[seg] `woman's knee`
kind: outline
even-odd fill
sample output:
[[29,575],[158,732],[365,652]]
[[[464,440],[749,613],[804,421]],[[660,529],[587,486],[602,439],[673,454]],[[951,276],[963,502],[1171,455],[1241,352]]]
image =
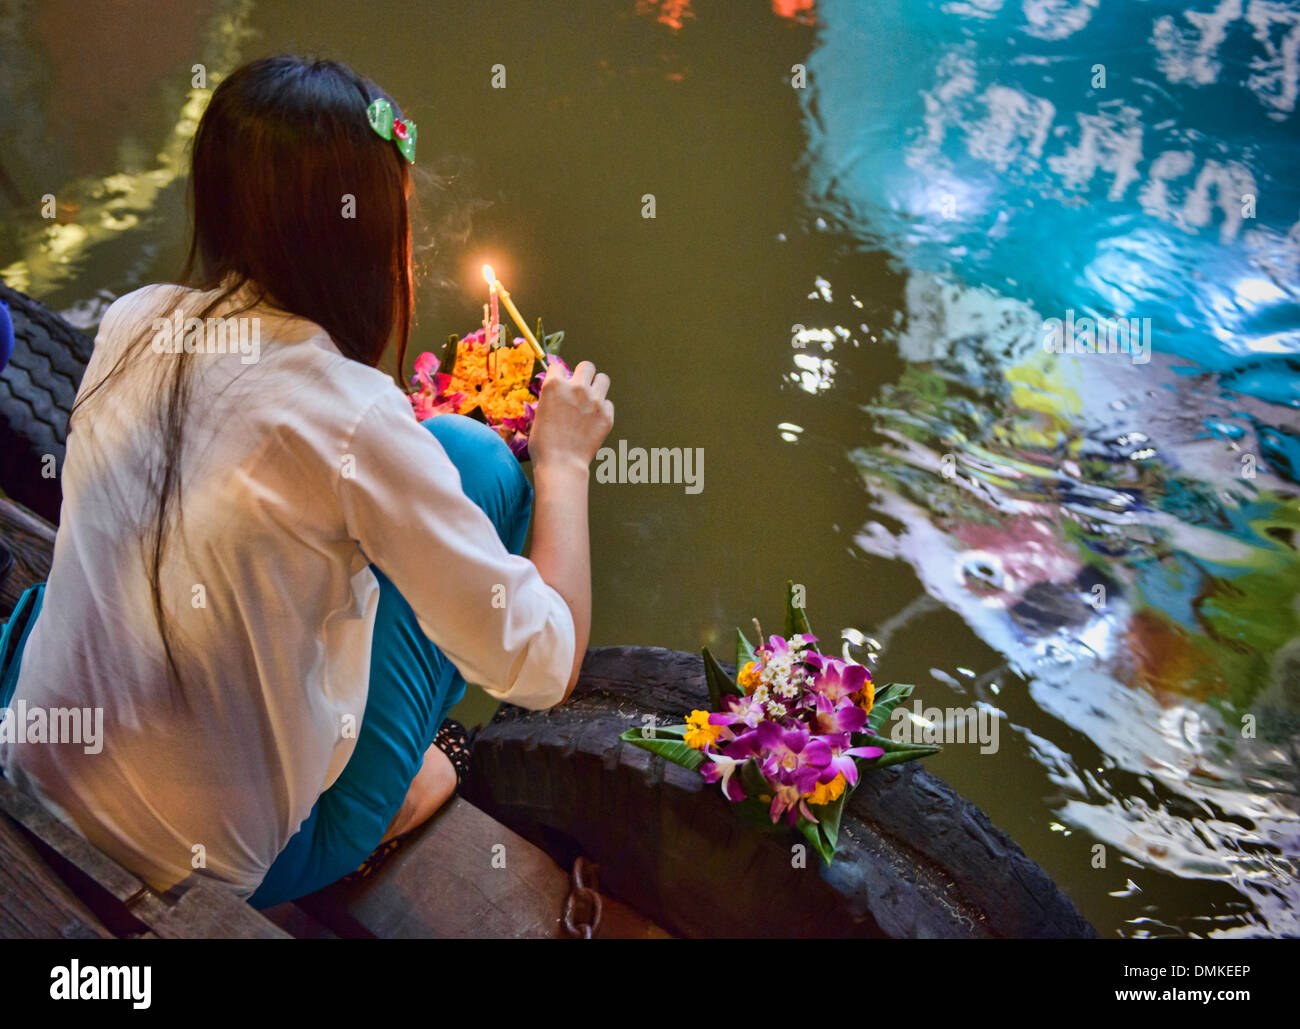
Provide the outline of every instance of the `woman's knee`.
[[532,488],[517,459],[508,446],[494,430],[476,419],[454,414],[442,414],[421,423],[440,443],[459,472],[463,491],[490,517],[506,547],[516,553],[521,553],[531,514]]

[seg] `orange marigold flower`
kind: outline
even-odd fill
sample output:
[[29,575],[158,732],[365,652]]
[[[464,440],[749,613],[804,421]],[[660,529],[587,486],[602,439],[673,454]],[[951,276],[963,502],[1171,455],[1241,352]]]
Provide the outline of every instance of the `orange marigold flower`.
[[709,712],[700,710],[693,710],[687,719],[688,728],[683,741],[690,747],[697,750],[703,750],[716,741],[722,730],[722,726],[708,724]]
[[751,661],[745,664],[740,670],[738,676],[738,685],[743,689],[746,694],[751,694],[759,683],[759,673],[755,662]]
[[875,692],[873,680],[868,679],[857,695],[856,701],[859,707],[863,708],[869,715],[874,705],[874,698]]
[[806,795],[810,804],[824,805],[830,803],[838,799],[843,793],[847,785],[845,777],[842,773],[828,783],[817,783],[812,792]]
[[490,421],[497,422],[505,418],[520,418],[526,414],[525,405],[536,400],[528,387],[532,375],[533,359],[530,351],[522,345],[491,350],[478,340],[466,339],[461,341],[445,394],[461,393],[465,395],[458,408],[458,413],[468,415],[478,407]]

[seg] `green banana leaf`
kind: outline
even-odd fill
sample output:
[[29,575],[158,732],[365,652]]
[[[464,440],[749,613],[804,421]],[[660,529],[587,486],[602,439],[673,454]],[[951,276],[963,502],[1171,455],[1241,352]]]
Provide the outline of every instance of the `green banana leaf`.
[[624,737],[629,733],[637,733],[637,738],[646,739],[670,739],[679,740],[683,739],[690,726],[684,723],[679,725],[663,726],[657,725],[648,730],[645,726],[628,730]]
[[877,733],[883,732],[884,727],[889,721],[894,710],[900,702],[910,696],[914,690],[914,686],[910,684],[894,683],[878,689],[868,721],[868,726]]
[[458,353],[458,345],[461,338],[456,334],[451,334],[447,338],[442,351],[438,371],[445,374],[453,375]]
[[[741,820],[752,828],[765,833],[782,833],[789,830],[784,822],[773,823],[770,817],[770,786],[753,761],[747,761],[742,765],[739,773],[741,786],[747,796],[743,802],[729,804],[731,808]],[[760,799],[765,795],[769,798],[766,800]]]
[[834,854],[834,844],[830,843],[824,834],[820,823],[813,823],[800,816],[797,825],[797,829],[809,842],[824,864],[830,864]]
[[878,747],[886,752],[881,757],[873,759],[859,759],[860,768],[865,772],[875,768],[880,768],[921,758],[940,752],[940,746],[895,741],[888,736],[882,734],[874,735],[861,733],[853,735],[854,746],[869,746]]
[[706,646],[702,652],[704,662],[706,683],[709,693],[712,711],[718,712],[725,709],[721,698],[725,695],[743,696],[743,692],[729,675],[720,666]]
[[558,354],[565,335],[563,329],[549,335],[545,332],[542,320],[539,316],[537,327],[536,338],[548,354]]
[[745,664],[752,661],[756,661],[756,656],[753,647],[740,629],[737,627],[736,667],[738,675]]
[[[808,832],[808,828],[816,829],[818,838],[824,845],[816,847],[825,864],[830,864],[837,848],[840,823],[845,805],[854,787],[847,787],[838,799],[826,805],[808,805],[818,819],[818,823],[814,825],[801,819],[801,829],[811,841],[813,836]],[[813,840],[815,847],[817,842]]]
[[683,740],[660,737],[649,738],[641,736],[642,728],[626,730],[619,738],[658,755],[671,762],[693,771],[698,770],[705,758],[702,752],[690,747]]
[[[811,636],[812,632],[804,608],[794,606],[794,580],[787,580],[786,609],[784,628],[787,640],[797,634],[807,634]],[[810,649],[818,650],[817,646],[813,644]]]
[[887,753],[881,757],[866,763],[868,768],[881,768],[927,757],[939,752],[941,748],[935,745],[916,745]]

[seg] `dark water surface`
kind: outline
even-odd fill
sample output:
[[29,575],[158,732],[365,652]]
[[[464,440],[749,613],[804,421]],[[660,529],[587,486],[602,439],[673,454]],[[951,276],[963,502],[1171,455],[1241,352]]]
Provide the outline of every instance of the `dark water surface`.
[[[309,49],[349,61],[394,94],[420,126],[419,163],[456,179],[428,210],[428,267],[414,350],[475,326],[484,297],[477,266],[490,260],[528,317],[567,331],[566,356],[592,359],[613,378],[618,438],[632,446],[704,448],[704,486],[609,484],[592,489],[596,643],[650,643],[690,650],[724,640],[752,615],[777,626],[787,577],[805,585],[813,628],[832,641],[842,626],[879,679],[913,681],[928,707],[979,706],[998,715],[998,752],[956,743],[929,762],[1051,872],[1105,936],[1297,933],[1297,740],[1300,736],[1300,228],[1296,119],[1300,3],[1202,2],[1195,21],[1170,2],[1020,0],[737,4],[476,2],[429,5],[223,2],[101,5],[49,0],[36,8],[0,7],[0,157],[23,203],[0,228],[0,275],[89,328],[115,295],[175,276],[183,251],[185,145],[207,94],[189,87],[195,62],[215,77],[256,54]],[[1042,320],[1073,317],[1150,319],[1150,354],[1054,354],[1042,347]],[[45,192],[60,200],[56,225],[32,215]],[[807,88],[790,87],[794,64],[808,68]],[[506,89],[490,88],[496,63],[506,66]]]

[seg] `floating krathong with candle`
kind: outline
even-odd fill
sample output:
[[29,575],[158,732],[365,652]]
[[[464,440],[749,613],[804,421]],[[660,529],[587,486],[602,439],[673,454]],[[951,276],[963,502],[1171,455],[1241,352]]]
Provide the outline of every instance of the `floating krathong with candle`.
[[[416,417],[421,420],[445,413],[456,413],[477,418],[496,430],[520,461],[528,460],[528,439],[545,375],[552,366],[559,365],[567,376],[569,367],[555,354],[564,336],[562,331],[547,335],[540,320],[535,334],[527,326],[509,294],[488,265],[482,268],[490,290],[489,303],[484,305],[484,322],[480,328],[465,336],[450,335],[440,357],[426,351],[417,356],[414,366],[413,390],[409,396]],[[503,324],[498,320],[499,302],[503,304],[524,335],[507,342]]]

